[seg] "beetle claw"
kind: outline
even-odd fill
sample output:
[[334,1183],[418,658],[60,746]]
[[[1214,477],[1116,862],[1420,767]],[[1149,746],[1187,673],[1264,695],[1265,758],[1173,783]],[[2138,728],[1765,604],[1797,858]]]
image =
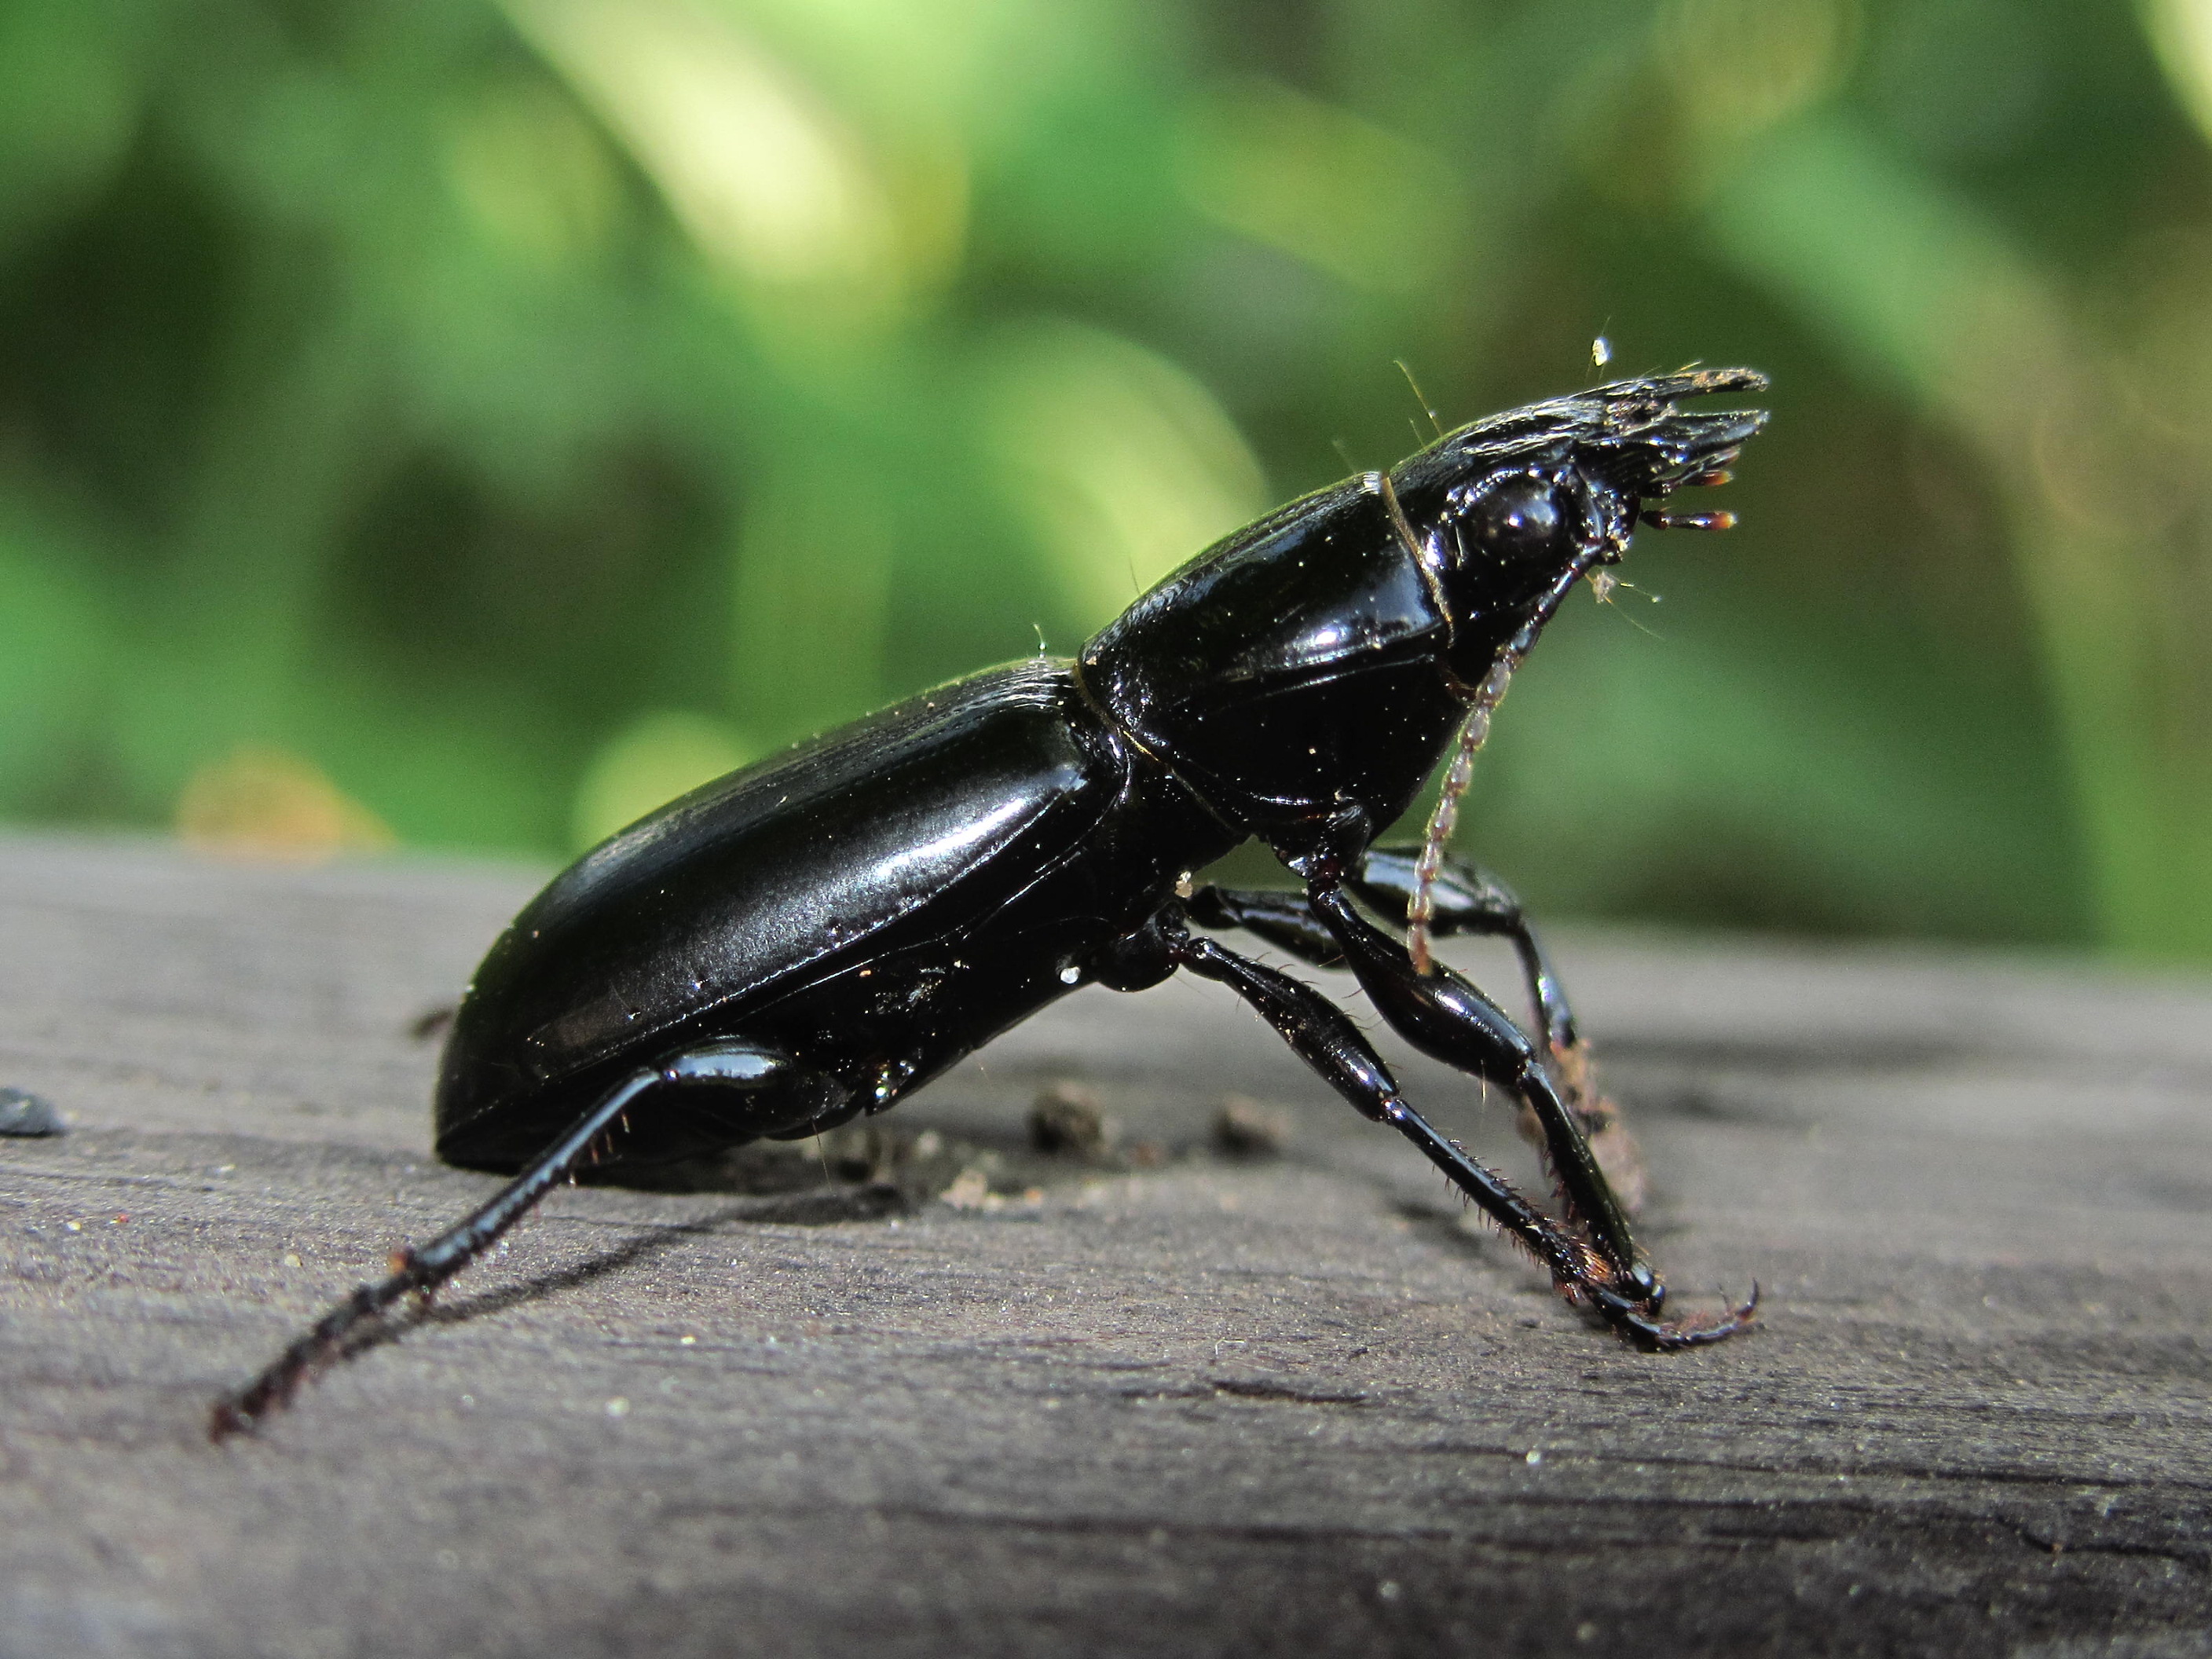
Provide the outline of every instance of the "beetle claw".
[[1716,1344],[1754,1326],[1760,1292],[1755,1280],[1746,1300],[1723,1314],[1696,1316],[1674,1322],[1662,1322],[1655,1316],[1664,1300],[1663,1287],[1657,1287],[1639,1304],[1610,1289],[1600,1288],[1590,1297],[1598,1310],[1622,1339],[1647,1352],[1663,1352]]

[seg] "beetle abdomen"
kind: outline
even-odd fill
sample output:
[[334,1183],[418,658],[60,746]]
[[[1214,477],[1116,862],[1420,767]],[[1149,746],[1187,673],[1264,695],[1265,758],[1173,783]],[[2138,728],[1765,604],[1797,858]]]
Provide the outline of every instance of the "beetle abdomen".
[[699,1030],[733,1030],[746,1012],[841,970],[856,957],[937,930],[931,916],[948,904],[961,920],[988,905],[1000,868],[1011,893],[1098,820],[1121,787],[1118,752],[1079,700],[1065,662],[1036,659],[954,683],[701,788],[620,833],[556,879],[523,910],[485,959],[460,1010],[446,1049],[436,1104],[439,1153],[452,1162],[496,1167],[531,1155],[572,1115],[568,1083],[593,1081],[607,1068],[654,1061],[663,1048]]

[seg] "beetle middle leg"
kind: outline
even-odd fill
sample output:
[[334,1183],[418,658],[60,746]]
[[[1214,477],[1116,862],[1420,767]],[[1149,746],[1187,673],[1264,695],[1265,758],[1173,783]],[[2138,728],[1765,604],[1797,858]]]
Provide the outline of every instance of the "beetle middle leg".
[[[1548,1066],[1563,1098],[1577,1120],[1621,1207],[1632,1215],[1640,1208],[1645,1185],[1641,1153],[1612,1102],[1595,1089],[1587,1045],[1581,1040],[1564,985],[1517,898],[1495,877],[1461,860],[1448,859],[1433,888],[1432,935],[1504,937],[1514,945],[1544,1038]],[[1346,966],[1343,947],[1311,908],[1305,895],[1280,890],[1237,890],[1208,886],[1198,890],[1187,906],[1191,919],[1206,927],[1243,928],[1319,967]],[[1379,911],[1401,913],[1416,881],[1417,848],[1367,849],[1344,884]],[[1520,1127],[1526,1139],[1545,1146],[1546,1132],[1535,1111],[1524,1108]]]
[[1365,1116],[1398,1128],[1477,1204],[1545,1265],[1560,1285],[1586,1290],[1613,1277],[1608,1265],[1487,1168],[1438,1131],[1406,1102],[1390,1070],[1346,1013],[1308,985],[1207,939],[1173,927],[1166,932],[1170,963],[1231,988],[1276,1029],[1296,1054]]
[[285,1405],[310,1375],[342,1357],[354,1335],[410,1293],[427,1297],[490,1247],[579,1167],[620,1140],[628,1112],[643,1097],[665,1087],[702,1086],[751,1092],[772,1091],[818,1099],[844,1095],[840,1085],[774,1049],[733,1040],[702,1044],[626,1076],[491,1199],[457,1224],[422,1247],[401,1247],[391,1255],[392,1273],[378,1283],[362,1285],[331,1310],[247,1386],[216,1402],[210,1425],[214,1439],[253,1429],[269,1413]]

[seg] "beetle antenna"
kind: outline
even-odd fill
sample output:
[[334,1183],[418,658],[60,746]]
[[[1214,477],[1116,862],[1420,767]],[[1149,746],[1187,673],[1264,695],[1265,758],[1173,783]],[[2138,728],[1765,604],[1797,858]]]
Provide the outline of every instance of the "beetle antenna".
[[1436,971],[1430,932],[1434,918],[1434,886],[1441,870],[1444,851],[1455,830],[1461,802],[1470,786],[1475,757],[1487,739],[1492,712],[1504,696],[1521,653],[1510,648],[1503,652],[1476,689],[1474,701],[1462,726],[1415,865],[1415,882],[1407,910],[1407,943],[1415,970],[1425,976]]
[[1401,358],[1394,360],[1424,412],[1427,415],[1438,441],[1446,436],[1437,413],[1430,404],[1406,361]]

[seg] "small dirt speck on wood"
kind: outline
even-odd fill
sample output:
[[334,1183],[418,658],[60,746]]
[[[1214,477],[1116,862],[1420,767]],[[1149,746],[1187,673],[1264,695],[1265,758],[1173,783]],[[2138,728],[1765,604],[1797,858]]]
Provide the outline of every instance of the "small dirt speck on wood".
[[56,1106],[43,1097],[18,1089],[0,1087],[0,1135],[28,1138],[58,1135],[65,1132],[65,1124]]
[[1097,1093],[1079,1082],[1062,1079],[1038,1093],[1027,1119],[1030,1143],[1036,1151],[1048,1155],[1092,1159],[1102,1158],[1118,1139],[1118,1126],[1105,1114]]
[[1264,1158],[1279,1156],[1291,1136],[1289,1114],[1239,1093],[1224,1097],[1212,1122],[1212,1139],[1216,1149],[1225,1155],[1241,1158]]

